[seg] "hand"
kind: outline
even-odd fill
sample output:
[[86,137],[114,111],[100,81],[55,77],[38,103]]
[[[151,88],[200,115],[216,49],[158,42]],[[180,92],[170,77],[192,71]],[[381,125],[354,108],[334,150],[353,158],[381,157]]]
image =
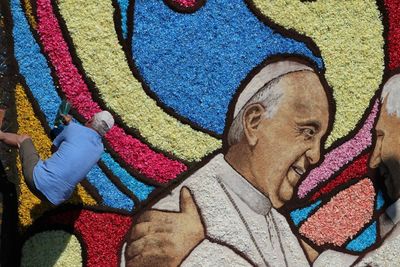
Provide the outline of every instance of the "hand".
[[67,125],[72,121],[72,116],[68,114],[64,115],[65,114],[61,114],[61,117],[63,118],[63,122],[66,126]]
[[142,266],[178,266],[191,251],[195,247],[205,238],[205,230],[196,204],[188,188],[183,187],[180,192],[180,212],[157,211],[155,210],[147,211],[141,215],[132,229],[130,234],[125,253],[126,266],[131,267]]

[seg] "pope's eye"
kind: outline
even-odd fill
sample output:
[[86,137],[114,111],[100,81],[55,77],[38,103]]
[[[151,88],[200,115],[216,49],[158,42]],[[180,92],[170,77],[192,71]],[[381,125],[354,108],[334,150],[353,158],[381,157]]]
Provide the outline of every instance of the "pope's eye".
[[376,130],[376,133],[377,137],[383,137],[384,136],[384,132],[380,130]]
[[303,134],[304,134],[307,139],[308,137],[308,139],[313,137],[316,133],[316,131],[314,129],[310,128],[307,128],[303,129]]

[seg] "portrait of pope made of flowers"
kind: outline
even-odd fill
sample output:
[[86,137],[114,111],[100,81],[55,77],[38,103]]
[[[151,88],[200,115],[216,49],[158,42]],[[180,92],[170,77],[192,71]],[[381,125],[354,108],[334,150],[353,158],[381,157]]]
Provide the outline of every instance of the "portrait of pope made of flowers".
[[[227,132],[228,151],[217,155],[164,198],[154,205],[154,209],[173,212],[148,211],[142,215],[133,227],[125,253],[127,266],[142,266],[147,263],[154,264],[157,259],[163,262],[170,262],[171,266],[179,264],[184,258],[183,265],[200,264],[206,262],[213,266],[229,265],[233,266],[253,264],[260,266],[281,266],[308,265],[306,250],[312,258],[312,250],[292,233],[285,217],[278,211],[292,198],[293,192],[299,180],[320,158],[321,141],[326,134],[329,123],[328,97],[323,85],[322,78],[311,65],[294,58],[277,60],[265,64],[258,69],[238,97],[234,107],[232,124]],[[180,234],[172,238],[183,238],[169,248],[169,238],[178,230]],[[166,255],[150,255],[156,247],[165,247]],[[174,213],[181,210],[182,214]]]

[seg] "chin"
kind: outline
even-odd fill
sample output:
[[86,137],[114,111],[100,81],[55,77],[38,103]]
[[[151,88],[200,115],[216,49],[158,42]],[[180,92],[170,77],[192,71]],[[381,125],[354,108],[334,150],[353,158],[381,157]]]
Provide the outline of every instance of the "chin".
[[283,203],[287,202],[292,198],[293,194],[293,187],[285,180],[282,184],[280,188],[279,189],[279,198]]

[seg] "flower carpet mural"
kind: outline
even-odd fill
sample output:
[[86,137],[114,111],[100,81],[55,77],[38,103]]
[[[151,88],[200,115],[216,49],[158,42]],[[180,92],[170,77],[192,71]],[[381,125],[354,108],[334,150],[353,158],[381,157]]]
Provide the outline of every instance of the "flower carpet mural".
[[[391,264],[398,252],[394,248],[398,239],[392,235],[392,243],[385,242],[382,217],[395,201],[381,174],[371,167],[375,157],[383,158],[384,141],[379,132],[385,104],[391,118],[395,104],[383,101],[385,83],[391,88],[400,63],[399,48],[399,2],[392,0],[318,1],[266,0],[102,0],[94,1],[72,0],[10,0],[1,2],[9,56],[18,77],[13,89],[19,133],[29,134],[42,159],[51,157],[51,133],[59,106],[63,100],[68,100],[75,121],[82,124],[99,111],[106,110],[113,114],[116,124],[103,138],[105,149],[100,159],[78,186],[69,200],[56,208],[44,203],[30,191],[24,180],[20,158],[15,161],[18,171],[16,220],[8,219],[17,229],[18,248],[14,256],[16,266],[118,266],[132,263],[130,238],[141,215],[152,209],[185,212],[185,193],[180,192],[182,185],[188,186],[198,211],[191,218],[199,217],[206,236],[178,261],[190,266],[200,262],[224,265],[306,266],[329,266],[329,259],[335,258],[339,265]],[[290,123],[280,123],[275,137],[263,164],[257,156],[249,169],[260,163],[278,177],[282,168],[288,168],[288,188],[281,179],[277,184],[275,201],[270,188],[245,175],[246,162],[252,162],[252,154],[247,154],[236,140],[251,140],[251,126],[257,119],[256,115],[246,128],[247,111],[256,91],[246,97],[252,86],[273,87],[273,83],[297,87],[294,93],[301,114],[319,115],[311,133],[308,124],[299,126],[299,135],[309,148],[294,145],[284,146],[290,139],[283,130],[293,128]],[[254,185],[264,195],[253,199],[268,202],[268,213],[260,216],[269,230],[256,235],[257,218],[249,215],[258,208],[243,209],[246,199],[241,188]],[[182,227],[182,233],[196,228],[191,220],[186,227],[179,216],[177,221],[168,219],[166,223]],[[290,109],[281,110],[278,105],[265,120],[272,120]],[[278,92],[267,103],[292,101]],[[232,183],[223,178],[238,176],[235,168],[246,180]],[[260,136],[250,150],[256,153],[264,143]],[[314,92],[300,81],[307,81],[324,90]],[[308,97],[316,102],[305,108],[300,99]],[[213,261],[212,250],[228,257]],[[245,124],[242,136],[232,133]],[[257,236],[270,235],[266,243]],[[276,263],[268,261],[271,255],[276,256]],[[255,177],[261,169],[252,169]],[[285,252],[285,246],[296,252]],[[252,113],[257,115],[256,102]],[[243,119],[236,126],[236,117]],[[270,246],[273,252],[264,252]]]

